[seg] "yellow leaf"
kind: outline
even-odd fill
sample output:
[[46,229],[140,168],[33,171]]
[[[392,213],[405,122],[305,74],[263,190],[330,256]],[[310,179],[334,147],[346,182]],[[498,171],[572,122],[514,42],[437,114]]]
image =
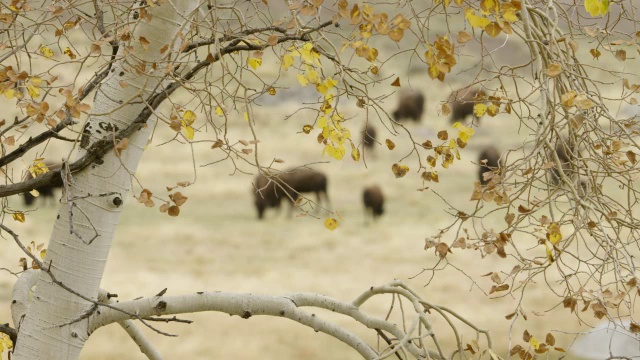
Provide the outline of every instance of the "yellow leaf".
[[255,70],[262,65],[262,59],[256,58],[250,58],[248,62],[251,67]]
[[289,54],[287,54],[282,57],[282,68],[285,70],[287,70],[294,62],[293,56]]
[[12,350],[13,344],[9,336],[5,334],[0,334],[0,352],[1,354],[4,349],[10,350],[11,348]]
[[437,77],[440,75],[440,71],[437,66],[433,65],[435,66],[430,66],[428,70],[428,73],[431,79],[439,78]]
[[34,160],[32,165],[30,165],[29,170],[33,178],[34,178],[50,171],[46,164],[42,161],[43,159],[44,158],[39,158]]
[[302,74],[297,74],[297,78],[299,83],[303,86],[305,86],[309,84],[309,82],[306,77]]
[[66,47],[64,51],[62,52],[66,55],[71,59],[73,60],[76,59],[76,55],[73,52],[69,47]]
[[218,105],[215,109],[216,114],[219,116],[223,116],[224,114],[224,113],[221,107],[219,106]]
[[404,30],[400,28],[396,28],[392,30],[391,30],[388,35],[391,40],[398,42],[403,38],[404,34]]
[[352,143],[351,145],[352,149],[351,154],[352,159],[357,162],[358,161],[360,160],[360,153],[358,149]]
[[496,116],[499,112],[499,107],[493,104],[492,104],[487,107],[487,113],[492,117]]
[[324,84],[320,83],[318,84],[316,84],[316,90],[320,93],[324,95],[326,95],[328,91],[328,89]]
[[189,110],[188,110],[184,113],[183,118],[183,119],[187,126],[188,125],[192,125],[196,119],[196,115],[193,111]]
[[309,42],[307,42],[302,48],[299,52],[302,59],[305,63],[309,64],[313,64],[320,65],[319,58],[320,58],[320,54],[313,48],[313,44]]
[[42,46],[40,49],[40,53],[45,57],[50,59],[53,58],[54,54],[52,50],[49,48],[45,46]]
[[338,82],[338,81],[333,79],[330,77],[326,78],[323,82],[326,87],[330,89],[336,86]]
[[35,189],[34,189],[29,192],[32,196],[37,197],[40,195],[39,191]]
[[458,129],[459,133],[459,138],[465,142],[466,143],[470,138],[472,136],[475,134],[475,130],[472,128],[467,127],[461,123],[457,122],[452,125],[452,126],[457,129]]
[[321,115],[318,119],[318,123],[317,124],[319,128],[323,128],[327,126],[328,120],[326,117],[322,116]]
[[491,23],[484,27],[484,29],[489,36],[493,38],[494,38],[499,35],[502,29],[501,28],[498,23],[494,22],[491,22]]
[[268,89],[268,94],[273,96],[276,95],[277,91],[276,90],[273,86],[270,86]]
[[13,219],[16,221],[23,223],[25,222],[25,214],[22,212],[16,212],[12,214]]
[[184,121],[182,123],[182,128],[184,136],[189,140],[193,140],[194,138],[194,128],[189,125],[186,125]]
[[4,92],[4,96],[8,99],[11,99],[15,97],[16,96],[16,92],[15,89],[11,88],[12,89],[9,89]]
[[513,10],[508,10],[503,13],[503,16],[504,20],[510,23],[516,22],[518,19],[515,11]]
[[476,15],[474,10],[471,8],[466,8],[465,11],[465,17],[471,26],[475,28],[480,28],[484,29],[485,27],[491,23],[491,21],[487,18],[480,16]]
[[530,340],[529,341],[530,345],[535,349],[533,350],[538,350],[540,346],[540,342],[534,337],[532,336]]
[[29,83],[34,86],[39,87],[41,86],[43,80],[39,77],[35,76],[29,78]]
[[395,144],[392,140],[388,139],[387,140],[386,138],[385,143],[389,150],[393,150],[395,148]]
[[593,17],[600,15],[604,15],[608,12],[609,4],[609,0],[584,0],[584,7],[587,12]]
[[340,160],[344,157],[345,151],[345,150],[344,146],[338,147],[337,148],[331,145],[327,144],[325,148],[326,153],[330,156],[338,160]]
[[307,70],[307,75],[306,77],[310,83],[317,84],[321,81],[320,80],[318,72],[314,70],[309,70],[308,72]]
[[249,117],[247,112],[245,112],[244,111],[243,116],[245,120],[246,121],[248,122],[249,121]]
[[328,229],[332,231],[336,229],[338,225],[338,223],[336,219],[334,218],[326,218],[324,222],[324,226]]
[[309,125],[304,125],[303,127],[303,131],[305,134],[309,134],[313,129],[313,126]]
[[40,256],[42,260],[44,260],[46,256],[46,249],[42,249],[40,252]]
[[551,264],[552,262],[553,264],[554,260],[553,255],[551,250],[548,246],[546,242],[545,241],[546,254],[547,258]]
[[367,60],[371,62],[375,61],[378,55],[378,50],[375,48],[370,48],[370,49],[367,56],[366,57]]
[[408,172],[410,170],[408,166],[396,163],[392,165],[392,171],[397,179],[405,176]]
[[548,76],[551,77],[555,77],[561,74],[563,70],[562,65],[557,63],[553,63],[548,66],[546,71]]
[[561,103],[564,107],[568,107],[569,108],[574,106],[574,99],[576,98],[577,94],[574,90],[572,90],[567,93],[561,95]]
[[548,228],[547,238],[552,244],[557,245],[562,239],[562,235],[560,229],[559,224],[558,224],[554,222],[549,225]]
[[30,85],[28,85],[27,88],[29,95],[33,98],[38,98],[40,95],[40,88]]
[[587,110],[595,106],[595,105],[591,100],[587,98],[585,94],[581,94],[576,97],[574,102],[576,106],[580,109],[585,110]]
[[480,4],[481,8],[484,12],[491,13],[497,13],[499,10],[500,5],[499,4],[496,0],[481,0]]
[[474,105],[474,115],[478,117],[479,117],[483,116],[486,112],[487,110],[487,106],[481,103],[478,103]]

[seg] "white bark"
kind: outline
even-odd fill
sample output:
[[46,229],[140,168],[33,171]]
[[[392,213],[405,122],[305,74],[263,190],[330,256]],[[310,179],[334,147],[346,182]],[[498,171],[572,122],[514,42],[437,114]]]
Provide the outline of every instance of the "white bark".
[[22,273],[14,285],[12,296],[11,311],[13,323],[16,330],[19,330],[22,319],[27,310],[29,302],[29,293],[37,281],[39,275],[39,271],[30,269]]
[[[209,311],[221,312],[247,319],[257,315],[283,317],[309,327],[316,331],[325,333],[343,342],[355,350],[365,359],[383,359],[401,350],[406,351],[417,359],[440,359],[444,357],[441,352],[426,350],[422,337],[433,337],[430,325],[425,315],[426,308],[422,305],[419,297],[410,291],[400,282],[394,282],[386,286],[372,287],[351,303],[342,302],[325,296],[314,294],[291,294],[284,296],[274,296],[259,294],[242,294],[222,292],[208,292],[179,296],[166,296],[146,298],[113,304],[114,308],[102,309],[91,316],[89,322],[89,333],[111,323],[129,319],[132,313],[141,318]],[[360,310],[360,306],[373,297],[380,294],[398,294],[411,302],[414,306],[414,312],[406,315],[413,317],[413,326],[406,332],[389,321],[373,317]],[[393,349],[389,348],[379,353],[368,345],[365,341],[340,326],[323,319],[318,315],[302,309],[304,307],[314,307],[332,311],[349,317],[370,329],[378,329],[390,334],[397,340]]]
[[[162,356],[148,339],[144,335],[137,326],[133,320],[125,320],[117,322],[127,333],[138,347],[143,354],[147,356],[148,359],[153,360],[162,360]],[[99,303],[113,304],[112,300],[108,298],[108,292],[101,289],[98,298]]]
[[[130,174],[135,172],[153,125],[150,120],[147,127],[134,134],[129,140],[129,146],[118,159],[112,151],[103,157],[103,163],[92,166],[74,175],[70,194],[65,194],[66,198],[83,197],[74,200],[73,216],[70,220],[70,202],[63,200],[49,244],[45,262],[57,280],[87,298],[96,299],[114,232],[123,206],[114,205],[115,196],[125,200],[130,186]],[[118,54],[119,61],[114,64],[113,70],[97,92],[89,124],[93,136],[91,142],[112,134],[109,130],[109,124],[122,129],[128,126],[145,106],[143,101],[160,82],[167,62],[167,52],[161,55],[160,50],[167,43],[171,50],[180,45],[179,30],[186,34],[191,15],[198,5],[198,1],[168,1],[160,5],[147,8],[153,17],[151,22],[141,21],[132,26],[130,44],[121,44]],[[45,272],[41,272],[34,296],[22,322],[14,355],[14,360],[61,359],[77,359],[89,335],[87,331],[87,319],[81,319],[94,305],[55,284]],[[134,66],[144,63],[147,76],[136,73]],[[141,36],[149,41],[148,49],[144,51],[140,42]],[[152,74],[151,62],[158,62],[157,71]],[[130,85],[123,89],[119,84],[122,79]],[[129,45],[135,50],[127,56],[125,51]],[[76,156],[81,157],[85,151],[81,149]],[[118,195],[98,196],[112,192]],[[134,104],[125,104],[132,99]],[[75,233],[71,234],[71,224]]]

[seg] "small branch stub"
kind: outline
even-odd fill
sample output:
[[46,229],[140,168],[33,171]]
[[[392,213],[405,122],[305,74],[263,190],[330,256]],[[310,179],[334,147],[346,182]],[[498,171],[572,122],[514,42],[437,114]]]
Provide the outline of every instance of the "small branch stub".
[[120,207],[123,203],[123,201],[121,197],[117,196],[113,198],[112,202],[116,207]]

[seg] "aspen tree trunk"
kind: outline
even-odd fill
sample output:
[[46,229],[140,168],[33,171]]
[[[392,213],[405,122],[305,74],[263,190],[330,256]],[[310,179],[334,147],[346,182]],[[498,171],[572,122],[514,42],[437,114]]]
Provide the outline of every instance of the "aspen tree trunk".
[[[103,163],[97,163],[72,176],[71,194],[64,194],[49,244],[45,261],[58,281],[87,298],[96,299],[116,226],[123,206],[115,198],[125,199],[130,188],[131,176],[135,171],[154,125],[151,119],[147,127],[130,136],[128,148],[118,158],[112,150],[102,158]],[[91,115],[86,130],[91,136],[85,136],[76,157],[82,156],[89,144],[131,124],[145,106],[143,102],[161,82],[167,63],[175,58],[175,51],[182,42],[179,34],[187,34],[190,19],[200,1],[176,0],[159,2],[146,8],[152,16],[151,21],[141,19],[131,25],[131,37],[128,43],[123,42],[119,48],[117,61],[108,77],[97,91]],[[19,333],[13,360],[59,359],[77,359],[88,337],[87,316],[93,305],[53,283],[48,274],[42,272],[38,280],[34,296],[19,327]],[[69,195],[77,197],[70,218],[70,204],[65,200]],[[167,43],[170,49],[161,54],[161,50]],[[119,81],[126,81],[130,86],[123,88]],[[158,65],[154,71],[151,66],[154,61]],[[117,194],[101,196],[113,192]]]

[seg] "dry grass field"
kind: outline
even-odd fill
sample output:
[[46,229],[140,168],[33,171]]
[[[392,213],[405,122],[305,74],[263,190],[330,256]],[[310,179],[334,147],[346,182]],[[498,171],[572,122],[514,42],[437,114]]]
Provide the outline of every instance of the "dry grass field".
[[[432,250],[423,251],[424,240],[451,222],[447,206],[431,191],[416,191],[423,186],[416,173],[396,180],[389,168],[407,149],[405,136],[387,134],[399,146],[392,152],[378,145],[374,156],[367,158],[367,167],[348,158],[340,162],[320,156],[321,149],[314,138],[299,131],[306,119],[282,120],[294,104],[261,108],[255,122],[261,142],[262,162],[274,157],[285,159],[284,167],[319,161],[327,162],[314,166],[328,173],[331,207],[341,213],[345,220],[333,233],[324,228],[321,220],[309,217],[287,217],[287,205],[279,213],[271,209],[262,222],[257,220],[251,193],[252,176],[235,172],[231,162],[198,168],[196,184],[183,190],[189,199],[179,218],[171,218],[130,198],[122,215],[106,271],[103,288],[118,293],[122,300],[152,295],[167,286],[169,294],[181,294],[204,290],[284,294],[292,292],[314,292],[349,301],[368,287],[400,279],[412,285],[428,301],[452,308],[481,328],[491,329],[498,350],[504,351],[511,322],[503,319],[513,308],[516,300],[509,298],[492,300],[486,297],[462,274],[451,269],[440,273],[427,287],[429,276],[425,274],[409,279],[426,267],[433,266],[438,261]],[[195,314],[183,317],[195,320],[195,324],[161,326],[180,337],[170,338],[150,334],[166,358],[193,358],[344,359],[357,358],[357,354],[336,340],[281,319],[253,318],[247,320],[216,314]],[[471,210],[474,205],[469,199],[477,171],[473,164],[482,145],[496,141],[494,134],[516,134],[517,121],[508,117],[486,118],[468,148],[462,152],[463,160],[441,174],[441,183],[431,187],[457,207]],[[186,146],[155,146],[151,145],[137,173],[139,182],[158,194],[164,194],[164,188],[179,181],[194,180],[190,149]],[[83,354],[84,359],[144,359],[118,326],[100,330],[91,338]],[[57,210],[43,206],[28,216],[27,223],[13,225],[25,241],[46,242]],[[361,196],[364,185],[380,183],[387,198],[386,212],[379,222],[366,224]],[[498,270],[509,272],[511,266],[501,266],[498,258],[481,260],[478,253],[457,251],[448,257],[458,267],[476,275]],[[572,330],[576,322],[565,310],[539,317],[532,315],[526,327],[532,333],[551,328]],[[414,136],[432,139],[437,131],[448,127],[446,119],[435,115],[433,93],[429,93],[429,109],[421,124],[408,125]],[[0,319],[8,319],[12,276],[0,272]],[[8,241],[0,254],[0,264],[16,270],[19,253]],[[194,149],[196,164],[208,163],[221,157],[207,145]],[[529,300],[539,312],[554,307],[560,299],[541,294]],[[231,138],[248,139],[250,134],[247,124],[240,118],[230,125]],[[453,344],[452,332],[438,321],[443,332],[438,337],[450,348]],[[391,300],[375,302],[371,310],[382,317]],[[510,140],[517,141],[517,137],[500,136],[500,147],[507,148]],[[479,285],[486,291],[493,285],[486,277]],[[360,129],[362,120],[357,118],[349,124],[354,129]],[[518,340],[524,327],[516,326],[513,332]],[[349,325],[356,333],[365,334],[364,329]],[[337,318],[340,323],[351,324],[348,320]],[[15,196],[11,201],[15,203],[23,199]],[[242,170],[254,172],[243,164]],[[158,131],[168,137],[169,132]]]
[[[532,284],[522,305],[529,317],[514,324],[504,317],[514,310],[520,298],[485,296],[478,286],[487,293],[493,282],[478,275],[494,271],[509,272],[514,264],[492,255],[482,260],[477,252],[454,250],[447,258],[462,271],[474,275],[475,283],[453,267],[439,273],[431,282],[428,272],[415,276],[439,260],[432,250],[424,251],[425,239],[451,223],[450,209],[438,194],[455,206],[471,212],[476,203],[469,201],[478,169],[474,163],[482,146],[495,143],[502,151],[520,145],[527,135],[520,133],[518,119],[505,115],[484,119],[462,156],[450,169],[440,172],[440,184],[432,184],[427,191],[416,191],[424,185],[415,171],[400,179],[394,178],[390,166],[408,153],[407,134],[384,132],[378,122],[378,139],[391,138],[398,147],[392,151],[378,145],[373,156],[366,156],[366,165],[347,158],[340,162],[323,156],[316,140],[317,129],[308,136],[301,132],[302,125],[314,122],[303,112],[284,120],[307,100],[305,91],[293,90],[259,102],[265,105],[254,109],[256,131],[260,142],[260,161],[268,163],[274,158],[284,159],[281,169],[309,163],[328,174],[331,209],[339,211],[344,219],[334,232],[323,228],[323,212],[314,217],[287,217],[287,205],[278,213],[270,209],[263,221],[258,221],[253,203],[251,185],[256,171],[241,161],[228,161],[208,166],[201,166],[223,158],[207,144],[157,146],[173,135],[166,126],[160,125],[137,173],[137,181],[157,195],[166,196],[165,188],[183,180],[196,183],[182,191],[189,199],[176,219],[144,206],[129,195],[116,235],[102,286],[125,300],[152,295],[167,287],[169,296],[200,291],[223,291],[280,294],[312,291],[349,302],[368,287],[399,279],[409,283],[426,301],[449,307],[479,327],[492,330],[495,350],[505,356],[510,334],[515,342],[522,343],[521,334],[525,329],[543,340],[546,329],[577,331],[579,321],[561,306],[562,299],[551,294],[544,284]],[[174,324],[158,326],[179,337],[166,337],[146,331],[167,359],[356,359],[359,355],[338,341],[283,319],[253,317],[247,320],[220,314],[195,314],[182,316],[195,321],[192,325]],[[434,139],[438,130],[453,130],[444,116],[438,116],[438,102],[445,100],[451,88],[464,84],[466,73],[454,78],[455,84],[437,84],[402,60],[383,69],[386,75],[408,76],[407,69],[412,71],[411,85],[427,94],[427,111],[421,123],[406,125],[417,140]],[[114,325],[94,333],[83,352],[82,359],[145,359],[120,328]],[[25,224],[10,223],[24,241],[47,242],[57,210],[49,205],[29,214]],[[385,215],[376,223],[366,223],[361,195],[364,186],[379,183],[387,198]],[[11,287],[15,279],[5,272],[0,272],[0,322],[8,322]],[[353,100],[343,107],[354,138],[358,140],[366,117]],[[16,270],[20,252],[9,240],[0,240],[0,266]],[[229,138],[251,140],[250,129],[240,114],[234,113],[229,122]],[[453,351],[454,339],[446,324],[434,316],[434,328],[445,347]],[[375,343],[374,333],[353,325],[348,319],[324,314]],[[366,307],[375,315],[384,316],[391,300],[387,297]],[[572,338],[555,331],[559,346],[568,348]],[[50,157],[62,157],[68,149],[50,148]],[[389,112],[395,107],[396,96],[391,96],[384,105]],[[474,334],[460,325],[466,343]],[[20,208],[22,199],[16,195],[9,201]],[[485,226],[502,228],[502,221]],[[552,353],[546,358],[556,358],[559,353]],[[452,242],[454,234],[443,239]],[[587,321],[596,323],[589,313]]]

